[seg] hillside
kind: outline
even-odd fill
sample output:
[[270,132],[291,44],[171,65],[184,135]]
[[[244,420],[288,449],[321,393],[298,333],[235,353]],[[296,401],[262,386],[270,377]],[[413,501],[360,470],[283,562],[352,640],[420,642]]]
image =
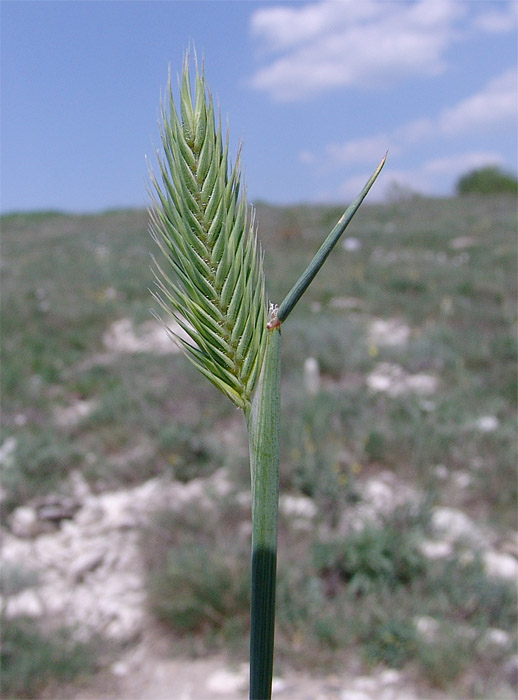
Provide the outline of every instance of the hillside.
[[[298,698],[293,685],[303,670],[329,689],[324,697],[346,699],[346,688],[380,698],[380,685],[355,686],[354,678],[393,678],[383,697],[447,697],[511,697],[517,680],[515,579],[518,568],[516,529],[516,211],[514,198],[458,198],[435,200],[416,197],[380,205],[364,205],[324,269],[283,329],[282,504],[278,626],[279,698]],[[113,698],[132,687],[131,666],[120,655],[145,654],[157,646],[157,659],[203,657],[216,674],[215,651],[239,663],[246,661],[247,589],[249,534],[247,446],[242,416],[191,367],[152,315],[150,254],[153,250],[145,211],[115,211],[92,216],[73,216],[51,211],[2,217],[2,421],[0,445],[2,516],[4,535],[3,628],[11,646],[20,638],[18,625],[37,624],[44,638],[55,635],[56,621],[75,628],[72,637],[108,650],[98,658],[91,691],[53,685],[45,691],[28,674],[20,687],[4,691],[22,697],[94,697],[94,692]],[[270,299],[281,299],[341,214],[340,208],[300,206],[285,208],[259,204],[257,215]],[[3,656],[3,684],[13,682],[19,648]],[[38,678],[59,678],[48,659]],[[190,698],[203,699],[193,686]]]

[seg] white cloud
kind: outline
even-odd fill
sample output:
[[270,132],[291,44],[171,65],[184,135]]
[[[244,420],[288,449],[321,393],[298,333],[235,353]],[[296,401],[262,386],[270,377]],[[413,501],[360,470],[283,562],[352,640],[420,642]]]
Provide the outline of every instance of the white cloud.
[[379,134],[373,136],[349,141],[344,144],[330,144],[326,149],[327,161],[333,163],[359,163],[363,164],[379,160],[386,151],[390,148],[392,156],[399,151],[397,147],[393,142],[393,138],[385,134]]
[[[264,38],[269,51],[281,50],[291,48],[298,44],[312,40],[332,30],[344,28],[349,24],[367,19],[376,11],[371,0],[360,3],[343,1],[339,2],[326,1],[294,9],[293,7],[280,7],[257,10],[252,17],[252,33]],[[347,13],[343,10],[347,5]]]
[[436,125],[432,119],[427,117],[422,117],[405,124],[394,131],[393,136],[397,143],[411,144],[419,142],[431,136],[436,130]]
[[[449,194],[458,178],[463,174],[471,170],[488,165],[504,165],[504,160],[500,154],[494,151],[486,150],[460,153],[440,158],[434,158],[427,160],[415,167],[409,168],[394,168],[390,166],[390,160],[386,165],[381,177],[369,195],[369,201],[379,201],[390,195],[394,190],[395,186],[401,189],[428,195],[439,194]],[[360,175],[355,175],[344,180],[334,192],[321,195],[320,199],[324,201],[342,200],[351,201],[359,192],[367,180],[370,174],[366,171]]]
[[489,164],[496,165],[502,164],[503,160],[502,155],[494,151],[473,151],[444,157],[431,159],[427,161],[421,166],[421,170],[424,174],[433,176],[440,175],[454,176],[469,170],[485,166]]
[[380,193],[380,197],[389,194],[394,185],[424,194],[450,194],[454,187],[455,183],[461,175],[472,170],[489,165],[503,165],[502,155],[494,151],[471,151],[427,160],[415,168],[388,170],[385,174],[384,181],[385,185]]
[[330,88],[353,86],[366,87],[378,87],[408,76],[426,76],[438,74],[445,69],[444,51],[458,35],[456,24],[466,13],[466,4],[457,0],[417,0],[411,3],[406,2],[388,3],[381,0],[324,0],[309,5],[284,7],[262,8],[253,14],[251,28],[254,35],[263,42],[265,55],[274,55],[270,62],[253,76],[251,83],[253,87],[268,92],[275,100],[288,101],[307,97]]
[[448,134],[464,133],[468,130],[476,130],[481,128],[496,127],[506,123],[516,123],[518,108],[518,73],[515,69],[511,69],[490,82],[485,89],[461,102],[453,108],[444,110],[439,119],[439,128],[443,133]]
[[[408,122],[388,133],[375,134],[371,136],[352,140],[339,144],[331,144],[326,148],[323,160],[330,165],[340,166],[345,164],[370,163],[381,153],[388,148],[392,156],[401,153],[410,146],[431,138],[449,138],[460,135],[483,133],[490,129],[498,129],[516,125],[518,118],[518,72],[514,68],[506,71],[489,82],[483,89],[451,107],[442,109],[435,118],[425,117]],[[315,157],[315,162],[322,160]]]
[[299,154],[299,161],[302,163],[306,164],[311,165],[315,163],[317,159],[314,153],[308,150],[302,150]]
[[474,18],[473,23],[474,27],[486,33],[504,33],[513,30],[518,25],[518,5],[515,0],[509,0],[508,4],[502,3],[498,6],[493,5],[489,11],[483,10]]

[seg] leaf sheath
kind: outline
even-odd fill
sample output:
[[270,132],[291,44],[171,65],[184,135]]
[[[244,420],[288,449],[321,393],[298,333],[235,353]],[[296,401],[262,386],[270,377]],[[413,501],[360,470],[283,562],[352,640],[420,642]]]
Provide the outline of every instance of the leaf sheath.
[[273,670],[277,546],[277,530],[279,483],[280,399],[280,328],[268,330],[264,363],[259,381],[247,419],[249,434],[252,489],[252,577],[251,600],[250,663],[250,699],[263,700],[271,697],[271,690]]

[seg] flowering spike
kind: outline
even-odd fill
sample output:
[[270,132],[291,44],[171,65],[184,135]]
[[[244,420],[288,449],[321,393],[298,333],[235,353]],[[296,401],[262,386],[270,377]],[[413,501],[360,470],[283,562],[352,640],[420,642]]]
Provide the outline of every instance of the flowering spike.
[[156,295],[161,305],[189,335],[191,342],[180,343],[188,357],[207,378],[243,410],[248,410],[263,358],[266,339],[266,301],[261,251],[257,242],[253,211],[248,208],[240,184],[240,153],[231,168],[228,156],[228,136],[222,137],[220,121],[216,123],[212,98],[207,89],[203,70],[199,73],[197,63],[193,91],[189,71],[189,58],[187,54],[179,82],[180,110],[176,110],[170,79],[161,114],[161,134],[163,153],[158,159],[160,179],[151,174],[151,233],[170,265],[172,274],[167,274],[155,263],[155,273],[158,288]]

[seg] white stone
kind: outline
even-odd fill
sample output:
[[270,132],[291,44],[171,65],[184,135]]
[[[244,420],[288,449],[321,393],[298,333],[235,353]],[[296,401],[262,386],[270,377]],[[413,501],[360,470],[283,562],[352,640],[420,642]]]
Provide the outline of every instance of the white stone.
[[425,394],[435,393],[437,386],[437,379],[431,375],[423,373],[420,373],[408,376],[406,384],[407,386],[407,390],[419,394]]
[[1,542],[2,566],[7,565],[10,567],[27,565],[33,557],[33,544],[30,540],[21,539],[13,535],[9,532],[2,530],[1,537]]
[[482,545],[485,539],[479,529],[467,515],[461,511],[457,509],[446,507],[438,507],[433,510],[431,521],[432,529],[437,533],[449,541],[454,541],[463,539],[468,540],[479,546]]
[[279,507],[286,516],[296,518],[310,519],[314,518],[317,512],[316,506],[313,500],[307,497],[302,496],[298,497],[287,494],[280,497]]
[[122,677],[128,674],[130,670],[130,666],[127,662],[123,661],[118,661],[112,665],[110,670],[115,676]]
[[349,252],[353,252],[357,251],[361,249],[361,241],[357,238],[353,237],[349,237],[344,240],[343,245],[344,250]]
[[[225,470],[220,470],[207,479],[198,479],[185,484],[155,478],[133,488],[93,495],[77,474],[70,481],[71,490],[84,496],[82,507],[58,529],[27,540],[8,532],[3,535],[2,560],[10,566],[20,566],[29,561],[37,576],[38,585],[24,598],[19,597],[16,604],[36,614],[40,611],[35,601],[40,601],[45,613],[58,617],[68,624],[76,625],[78,638],[86,640],[93,633],[99,633],[123,642],[134,640],[143,630],[145,619],[145,593],[144,576],[139,545],[140,538],[139,529],[151,511],[164,507],[178,509],[189,507],[191,503],[214,510],[218,499],[232,493],[234,487]],[[22,532],[32,531],[33,525],[39,526],[36,510],[25,507],[14,514],[16,522],[23,524]],[[302,503],[297,503],[299,513],[305,512]]]
[[379,679],[383,684],[388,685],[392,685],[399,682],[401,678],[402,674],[398,671],[394,669],[386,669],[379,674]]
[[236,672],[224,669],[218,670],[209,677],[206,682],[206,686],[209,691],[222,695],[228,695],[231,693],[243,692],[246,688],[248,683],[248,672],[247,668],[242,667]]
[[343,690],[340,693],[340,700],[372,700],[372,696],[364,691],[353,689]]
[[445,558],[451,556],[453,552],[453,548],[451,542],[431,540],[426,540],[421,542],[419,548],[423,555],[432,560]]
[[493,432],[499,427],[499,422],[496,416],[489,415],[485,416],[482,416],[477,419],[475,423],[475,428],[482,432]]
[[12,435],[4,440],[0,447],[0,465],[6,467],[12,466],[13,461],[15,452],[17,447],[17,440]]
[[[335,297],[330,300],[328,304],[329,308],[335,309],[341,311],[350,311],[354,310],[359,311],[365,306],[363,300],[353,297]],[[320,311],[320,304],[318,309]]]
[[381,480],[375,479],[371,479],[364,484],[363,495],[364,500],[371,504],[377,511],[386,511],[390,506],[394,505],[394,494],[392,488]]
[[443,464],[435,465],[434,472],[437,477],[438,478],[442,480],[446,479],[449,475],[449,471],[447,467]]
[[148,321],[142,324],[136,331],[131,320],[126,317],[113,322],[103,336],[103,341],[106,348],[115,353],[138,353],[142,352],[160,354],[177,353],[182,350],[174,335],[187,338],[185,331],[176,323],[170,322],[170,333],[161,323],[154,321]]
[[215,496],[219,498],[223,498],[230,495],[234,490],[234,485],[232,481],[229,477],[228,472],[225,468],[221,468],[212,474],[206,482],[200,479],[199,483],[203,488],[205,482],[207,485],[207,490],[211,496]]
[[414,618],[414,624],[419,634],[427,641],[432,641],[436,639],[440,626],[438,621],[434,618],[430,616],[423,615],[418,617]]
[[98,404],[97,400],[79,400],[67,406],[62,407],[58,405],[54,410],[54,419],[57,425],[64,427],[72,427],[77,425],[97,408]]
[[68,481],[70,485],[72,492],[73,496],[77,499],[82,502],[91,495],[91,491],[90,487],[88,483],[82,474],[79,470],[73,470],[70,474]]
[[37,514],[34,508],[27,506],[20,506],[13,511],[10,518],[10,524],[11,530],[15,536],[25,538],[31,538],[38,534],[40,530]]
[[105,550],[104,549],[91,552],[87,552],[75,559],[70,570],[70,576],[75,583],[83,580],[86,574],[90,573],[102,563],[105,555]]
[[504,630],[496,628],[489,628],[486,633],[484,639],[485,642],[491,645],[501,647],[505,647],[509,646],[511,641],[511,637],[509,633]]
[[487,573],[491,576],[518,581],[518,560],[510,554],[502,554],[491,550],[484,553],[483,558],[484,563]]
[[471,476],[468,472],[458,470],[452,475],[455,486],[461,489],[465,489],[471,485],[473,480]]
[[366,676],[360,676],[355,678],[354,684],[358,690],[367,692],[371,693],[376,690],[378,685],[376,677]]
[[383,368],[383,372],[379,367],[378,370],[373,372],[368,376],[367,380],[367,384],[370,389],[374,391],[381,392],[388,392],[392,384],[392,381],[390,377],[387,373],[385,368]]
[[377,319],[373,320],[370,326],[368,336],[370,343],[380,346],[390,346],[388,347],[402,346],[407,344],[410,336],[410,328],[397,318],[392,319]]
[[318,361],[312,357],[307,357],[304,363],[304,385],[307,393],[311,396],[318,394],[320,387],[320,373]]
[[13,617],[23,615],[34,617],[38,617],[44,614],[44,609],[41,598],[34,589],[26,589],[17,595],[7,597],[3,602],[5,605],[5,614],[9,617]]
[[452,249],[457,250],[461,250],[465,248],[473,246],[476,242],[475,238],[468,236],[461,236],[455,238],[451,240],[449,245]]
[[278,694],[282,693],[286,689],[288,685],[284,679],[277,677],[272,677],[272,695]]
[[396,397],[408,393],[414,393],[422,395],[426,395],[435,392],[437,388],[438,382],[436,377],[423,373],[411,375],[406,372],[398,365],[385,362],[377,364],[374,370],[368,375],[366,380],[368,388],[374,392],[383,392],[392,397]]

